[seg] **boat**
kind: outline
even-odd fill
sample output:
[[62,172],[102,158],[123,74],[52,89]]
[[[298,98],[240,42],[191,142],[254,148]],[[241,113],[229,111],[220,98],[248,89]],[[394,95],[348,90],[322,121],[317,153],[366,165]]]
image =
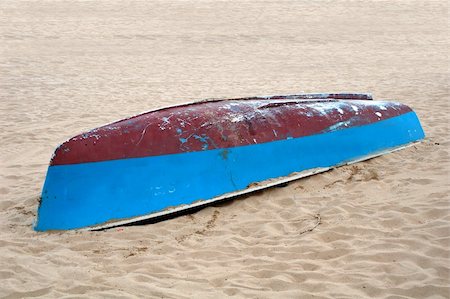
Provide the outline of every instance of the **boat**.
[[63,230],[99,230],[148,220],[164,218],[240,195],[280,184],[325,171],[335,167],[361,161],[391,152],[411,145],[425,138],[419,119],[413,110],[404,104],[388,101],[375,101],[370,94],[342,93],[320,93],[228,99],[212,99],[156,109],[82,133],[61,144],[55,151],[50,162],[40,200],[37,219],[34,228],[38,231]]

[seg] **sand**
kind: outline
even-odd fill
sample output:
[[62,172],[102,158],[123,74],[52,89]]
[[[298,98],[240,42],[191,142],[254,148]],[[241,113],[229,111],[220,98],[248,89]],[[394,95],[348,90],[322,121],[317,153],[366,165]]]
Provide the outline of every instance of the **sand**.
[[[230,295],[249,298],[450,298],[449,127],[449,58],[448,2],[444,1],[255,1],[212,2],[208,1],[69,1],[1,1],[0,7],[0,295],[6,298],[44,297],[49,298],[144,298],[220,298]],[[119,228],[101,232],[35,233],[32,228],[48,162],[55,147],[68,137],[109,122],[159,106],[212,97],[230,97],[303,92],[341,91],[372,92],[378,99],[394,99],[414,107],[428,136],[423,143],[408,149],[297,181],[283,188],[275,188],[204,209],[194,214],[151,225]]]

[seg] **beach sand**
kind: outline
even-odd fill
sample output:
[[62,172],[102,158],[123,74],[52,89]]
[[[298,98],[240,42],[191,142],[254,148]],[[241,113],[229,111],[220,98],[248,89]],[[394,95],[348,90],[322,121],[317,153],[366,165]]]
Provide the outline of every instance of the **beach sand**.
[[[0,2],[0,294],[6,298],[44,297],[49,298],[99,297],[112,298],[222,298],[228,295],[251,298],[450,298],[449,119],[449,38],[447,1],[241,1],[221,2],[199,1],[8,1]],[[427,138],[423,143],[398,152],[296,181],[283,188],[274,188],[204,209],[196,213],[151,225],[118,228],[100,232],[69,232],[35,233],[32,227],[49,159],[57,145],[71,136],[118,119],[164,105],[213,97],[232,97],[303,92],[345,91],[372,92],[377,99],[397,100],[412,107],[421,119]]]

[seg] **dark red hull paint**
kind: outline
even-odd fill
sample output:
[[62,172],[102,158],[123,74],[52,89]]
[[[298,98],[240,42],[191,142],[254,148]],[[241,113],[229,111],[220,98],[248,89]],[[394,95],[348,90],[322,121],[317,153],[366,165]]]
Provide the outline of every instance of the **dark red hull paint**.
[[172,107],[146,113],[101,127],[72,138],[58,147],[51,161],[51,165],[58,165],[82,163],[173,154],[223,148],[228,148],[300,137],[372,123],[400,115],[412,111],[409,107],[398,103],[371,101],[369,95],[335,94],[328,95],[321,99],[319,95],[277,96],[272,97],[225,100],[214,100]]

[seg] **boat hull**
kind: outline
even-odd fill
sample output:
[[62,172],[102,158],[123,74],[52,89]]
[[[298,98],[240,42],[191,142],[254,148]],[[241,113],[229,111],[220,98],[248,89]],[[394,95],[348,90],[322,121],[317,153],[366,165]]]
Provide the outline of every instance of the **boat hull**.
[[402,147],[424,138],[424,134],[417,116],[412,110],[390,118],[342,129],[325,130],[317,134],[298,137],[287,136],[283,139],[259,143],[150,156],[67,164],[56,164],[49,167],[39,209],[39,216],[35,229],[39,231],[78,229],[82,228],[93,229],[105,228],[168,214],[192,207],[206,204],[229,197],[263,188],[355,161],[364,159]]

